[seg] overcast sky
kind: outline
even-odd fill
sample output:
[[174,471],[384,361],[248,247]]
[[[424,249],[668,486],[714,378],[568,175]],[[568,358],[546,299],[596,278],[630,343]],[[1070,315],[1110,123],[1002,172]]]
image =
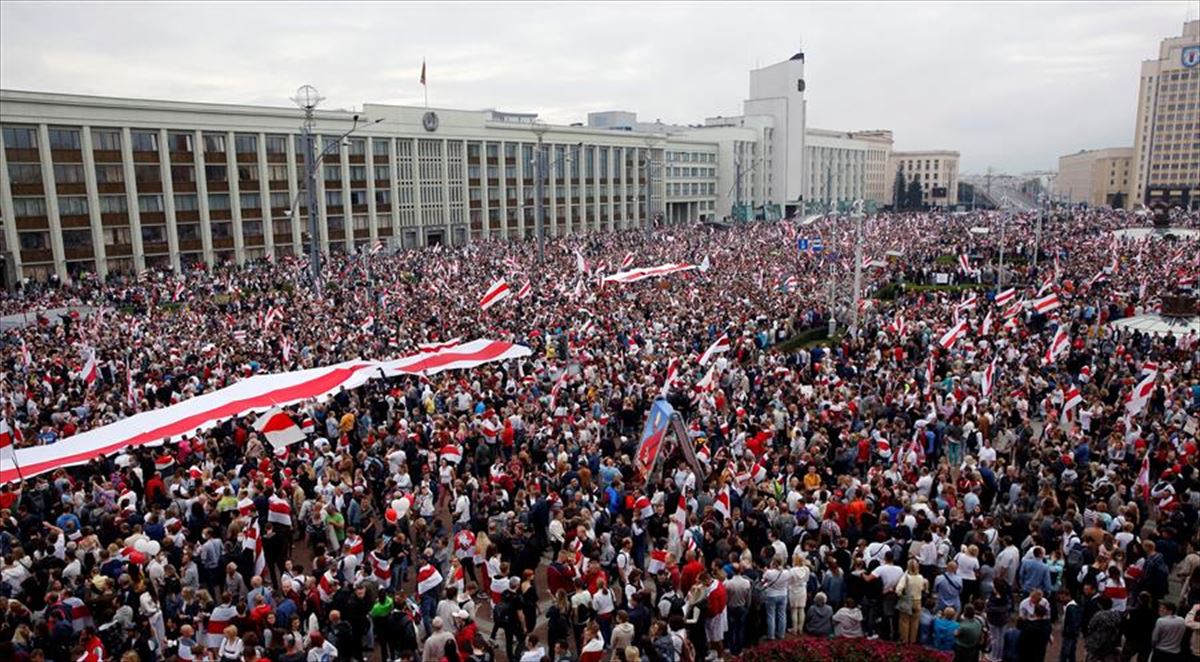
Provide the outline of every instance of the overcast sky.
[[1156,57],[1160,39],[1180,33],[1184,21],[1197,15],[1191,1],[1063,3],[761,3],[467,3],[453,4],[195,3],[189,4],[30,2],[0,2],[0,84],[3,88],[201,101],[285,105],[297,86],[310,82],[328,97],[327,107],[361,106],[364,102],[423,104],[419,75],[422,58],[427,58],[430,106],[536,111],[550,123],[583,121],[588,110],[635,110],[643,121],[698,123],[706,116],[738,114],[748,90],[748,69],[786,59],[803,46],[807,64],[809,126],[833,129],[891,128],[897,149],[959,149],[964,173],[981,172],[989,166],[1008,173],[1057,167],[1057,156],[1086,148],[1132,145],[1140,60]]

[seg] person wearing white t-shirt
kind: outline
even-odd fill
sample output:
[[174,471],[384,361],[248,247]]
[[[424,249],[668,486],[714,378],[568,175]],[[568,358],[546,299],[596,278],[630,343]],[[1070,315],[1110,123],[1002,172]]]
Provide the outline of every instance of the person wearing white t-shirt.
[[962,580],[962,600],[965,605],[979,595],[979,584],[977,574],[980,564],[978,559],[979,551],[977,546],[971,545],[962,550],[955,558],[958,567],[956,575]]
[[893,635],[897,611],[897,599],[896,588],[904,573],[902,569],[894,564],[892,551],[887,551],[884,555],[883,562],[870,572],[868,581],[879,581],[883,598],[882,603],[882,619],[880,636],[890,641]]

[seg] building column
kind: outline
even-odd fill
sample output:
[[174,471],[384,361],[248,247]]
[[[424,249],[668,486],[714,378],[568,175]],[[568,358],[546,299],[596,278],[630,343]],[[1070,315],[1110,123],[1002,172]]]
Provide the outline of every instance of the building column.
[[262,230],[263,234],[263,246],[264,256],[272,260],[275,258],[273,216],[270,198],[269,178],[266,154],[266,133],[258,133],[256,139],[256,154],[258,175]]
[[193,160],[196,176],[196,183],[198,203],[200,214],[200,233],[202,242],[203,260],[211,268],[215,263],[211,227],[211,223],[204,155],[204,148],[202,132],[197,130],[193,132]]
[[390,219],[392,230],[392,238],[391,243],[393,248],[402,246],[402,234],[400,221],[399,176],[398,172],[400,168],[397,156],[396,142],[395,138],[388,138],[389,185],[391,193],[391,202]]
[[450,211],[449,159],[448,140],[442,138],[439,142],[441,169],[442,209],[445,236],[444,241],[448,246],[453,246],[453,227]]
[[378,240],[379,235],[376,220],[377,206],[375,198],[376,189],[375,182],[374,139],[366,136],[365,141],[366,175],[368,210],[368,251],[372,249]]
[[[90,126],[82,126],[80,130],[86,193],[88,204],[89,223],[91,232],[93,253],[97,276],[102,280],[108,275],[108,269],[101,217],[99,207],[99,199],[96,178],[92,136]],[[122,134],[122,149],[124,148],[125,136]]]
[[[303,241],[301,230],[301,210],[299,197],[303,187],[300,179],[303,175],[296,163],[296,142],[299,138],[298,134],[287,134],[286,161],[288,185],[288,198],[291,204],[291,215],[289,219],[292,227],[292,237],[293,255],[304,255]],[[306,209],[305,215],[314,212],[310,209]]]
[[417,245],[422,246],[428,245],[425,227],[422,200],[422,158],[420,153],[421,139],[411,138],[411,152],[412,158],[414,225],[418,236]]
[[238,265],[245,264],[244,242],[240,201],[240,191],[238,165],[234,132],[228,131],[225,136],[225,148],[227,175],[229,186],[229,193],[234,244],[234,262]]
[[64,282],[68,276],[65,263],[65,256],[61,233],[61,222],[57,199],[57,191],[47,125],[43,123],[38,125],[39,159],[43,178],[53,267],[60,280]]
[[510,238],[507,219],[508,203],[509,196],[508,193],[507,172],[506,155],[506,141],[501,140],[498,145],[498,162],[497,166],[498,170],[498,183],[500,191],[500,237],[506,239]]
[[169,254],[172,271],[176,274],[182,273],[180,250],[178,240],[177,223],[173,183],[169,150],[167,146],[167,129],[159,129],[157,139],[160,172],[164,201],[164,213],[166,221],[166,230]]
[[346,252],[351,254],[355,253],[356,230],[353,207],[351,200],[352,189],[350,185],[349,168],[349,149],[348,140],[344,140],[338,144],[337,148],[339,153],[339,174],[341,182],[344,237],[343,242]]
[[14,207],[11,188],[11,179],[7,176],[8,170],[6,155],[6,148],[4,144],[2,132],[0,132],[0,172],[5,173],[5,177],[0,184],[0,218],[8,219],[3,225],[8,254],[2,258],[12,262],[12,273],[14,281],[11,285],[15,286],[23,277],[23,270],[21,261],[19,237],[17,231]]

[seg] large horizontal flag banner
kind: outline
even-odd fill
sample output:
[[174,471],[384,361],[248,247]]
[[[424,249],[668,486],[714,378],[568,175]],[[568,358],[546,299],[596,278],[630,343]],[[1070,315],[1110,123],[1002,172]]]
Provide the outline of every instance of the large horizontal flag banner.
[[307,401],[324,399],[344,389],[357,388],[372,379],[408,374],[434,374],[445,370],[470,368],[492,362],[531,355],[529,347],[504,342],[481,339],[463,344],[389,361],[349,361],[331,366],[283,373],[256,375],[216,391],[198,396],[168,407],[144,412],[67,438],[54,444],[16,449],[15,458],[9,452],[0,456],[0,485],[67,467],[84,464],[100,456],[118,453],[128,448],[179,441],[214,428],[229,419]]
[[679,272],[696,269],[696,265],[681,263],[674,263],[651,267],[638,268],[613,274],[605,277],[604,282],[629,283],[636,282],[647,278],[663,276]]
[[532,352],[528,347],[505,342],[481,339],[432,352],[427,352],[382,363],[378,366],[386,377],[391,377],[405,374],[422,375],[432,375],[446,370],[471,368],[488,363],[529,356]]

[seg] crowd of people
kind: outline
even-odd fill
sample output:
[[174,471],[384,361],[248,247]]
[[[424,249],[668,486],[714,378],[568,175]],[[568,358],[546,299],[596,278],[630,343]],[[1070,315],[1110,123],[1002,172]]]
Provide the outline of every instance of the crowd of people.
[[[1200,245],[1194,238],[1116,238],[1112,231],[1146,221],[1121,211],[1071,210],[1039,222],[1031,215],[925,213],[754,224],[727,229],[699,224],[549,238],[541,261],[532,242],[483,240],[459,247],[329,256],[320,290],[310,285],[302,257],[26,287],[5,297],[0,309],[31,318],[0,338],[0,395],[14,447],[69,443],[78,433],[219,389],[247,376],[417,353],[420,345],[483,337],[528,345],[531,357],[463,370],[381,380],[287,409],[307,433],[303,441],[277,449],[255,431],[253,414],[179,442],[141,446],[0,486],[0,660],[406,660],[430,662],[695,662],[736,657],[758,642],[790,637],[876,638],[945,651],[958,660],[1047,660],[1052,638],[1058,660],[1182,660],[1200,657],[1200,560],[1196,436],[1200,390],[1198,325],[1161,336],[1121,330],[1110,321],[1159,309],[1163,296],[1194,292]],[[648,475],[636,461],[648,410],[661,397],[680,415],[689,434],[668,444]],[[705,266],[624,285],[602,279],[623,269],[670,263]],[[484,310],[479,297],[502,277],[514,294]],[[822,251],[798,251],[797,238],[821,237]],[[1176,225],[1200,227],[1195,213],[1175,215]]]

